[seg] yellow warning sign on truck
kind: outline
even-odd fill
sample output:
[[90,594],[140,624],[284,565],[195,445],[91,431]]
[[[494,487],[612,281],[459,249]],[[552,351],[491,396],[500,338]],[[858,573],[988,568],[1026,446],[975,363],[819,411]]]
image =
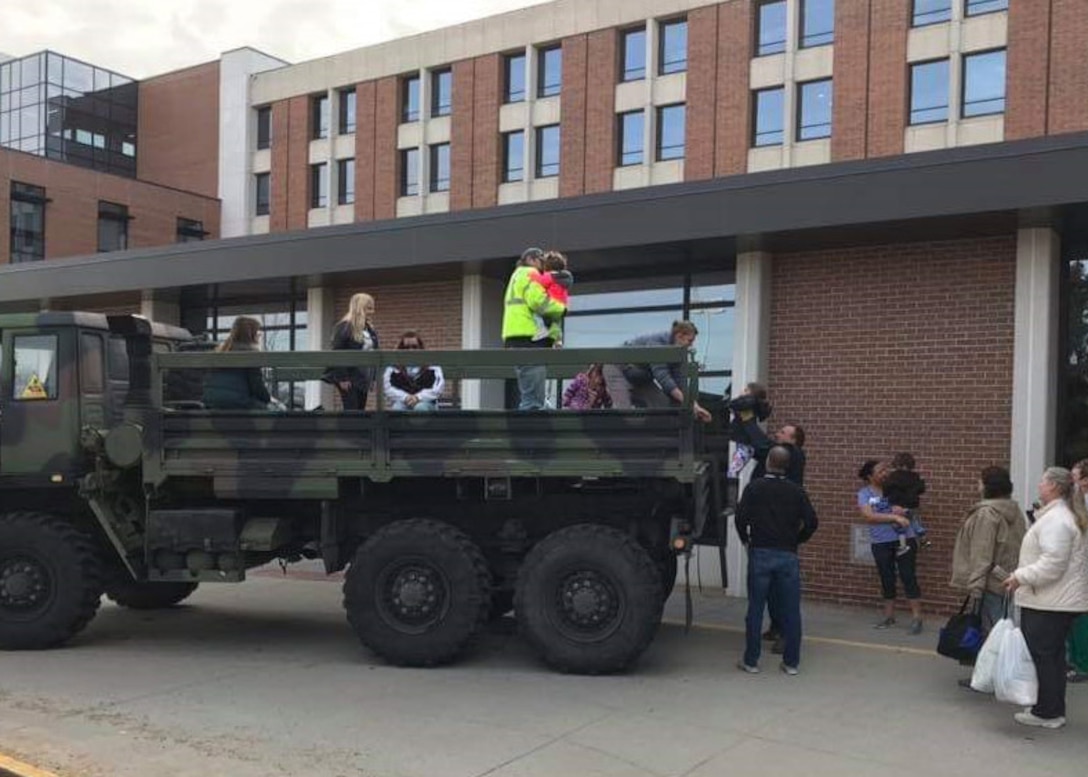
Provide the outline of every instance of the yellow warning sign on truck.
[[27,384],[20,396],[20,399],[27,400],[40,400],[48,399],[48,395],[45,388],[37,374],[33,374]]

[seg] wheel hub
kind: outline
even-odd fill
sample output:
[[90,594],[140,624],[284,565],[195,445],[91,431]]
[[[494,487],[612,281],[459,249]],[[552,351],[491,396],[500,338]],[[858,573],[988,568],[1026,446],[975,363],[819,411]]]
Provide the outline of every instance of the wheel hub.
[[38,562],[28,559],[11,559],[0,565],[0,606],[9,609],[31,609],[38,606],[47,599],[49,589],[47,572]]
[[385,572],[380,587],[380,607],[388,622],[395,624],[397,628],[408,633],[425,631],[441,619],[447,606],[448,587],[440,571],[423,563],[410,563]]
[[600,575],[589,570],[573,574],[566,579],[560,589],[561,611],[564,619],[572,625],[580,629],[594,630],[609,623],[615,618],[619,605],[619,600],[609,581]]

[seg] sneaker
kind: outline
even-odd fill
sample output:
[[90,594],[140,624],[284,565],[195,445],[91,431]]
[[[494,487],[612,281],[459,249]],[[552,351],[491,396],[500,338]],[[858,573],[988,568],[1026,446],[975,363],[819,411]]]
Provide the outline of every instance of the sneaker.
[[913,635],[917,635],[922,633],[923,629],[923,621],[920,619],[914,619],[911,623],[909,630],[909,634]]
[[773,654],[780,655],[784,653],[785,643],[784,638],[778,636],[775,640],[771,648],[771,653]]
[[1046,718],[1042,718],[1035,715],[1029,710],[1014,714],[1014,720],[1021,725],[1051,729],[1057,729],[1063,727],[1066,722],[1065,717]]
[[783,662],[780,665],[780,671],[789,676],[795,676],[799,675],[799,668],[794,666],[790,666]]
[[896,619],[893,617],[887,617],[875,624],[873,628],[880,630],[885,630],[890,628],[896,624]]
[[737,666],[738,669],[749,674],[757,674],[761,672],[760,668],[757,666],[751,666],[746,664],[743,660],[738,661]]

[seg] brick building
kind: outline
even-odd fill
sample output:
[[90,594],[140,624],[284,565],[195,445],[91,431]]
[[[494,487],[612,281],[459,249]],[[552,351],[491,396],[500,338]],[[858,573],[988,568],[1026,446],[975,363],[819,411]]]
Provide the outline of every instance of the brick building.
[[[877,587],[853,507],[856,468],[863,459],[911,449],[931,484],[925,507],[936,545],[920,564],[929,601],[945,606],[951,547],[962,512],[976,499],[975,474],[987,463],[1010,465],[1020,501],[1029,502],[1042,467],[1088,454],[1088,350],[1084,330],[1088,248],[1088,0],[558,0],[512,13],[291,66],[248,51],[139,84],[139,151],[131,215],[164,225],[191,203],[168,186],[220,201],[218,240],[141,252],[165,234],[104,257],[0,269],[0,307],[142,307],[145,312],[218,335],[238,313],[263,315],[275,347],[321,348],[352,291],[365,290],[377,297],[379,328],[387,344],[411,326],[435,347],[497,346],[503,282],[513,258],[528,244],[553,245],[568,251],[578,279],[567,338],[570,345],[612,345],[685,316],[698,322],[705,387],[713,392],[757,378],[770,383],[777,421],[801,422],[809,431],[809,487],[824,523],[805,560],[809,590],[822,598],[871,603]],[[493,406],[504,401],[498,386],[465,387],[463,407]],[[0,152],[0,171],[46,161]],[[733,544],[730,587],[743,590],[741,557]]]

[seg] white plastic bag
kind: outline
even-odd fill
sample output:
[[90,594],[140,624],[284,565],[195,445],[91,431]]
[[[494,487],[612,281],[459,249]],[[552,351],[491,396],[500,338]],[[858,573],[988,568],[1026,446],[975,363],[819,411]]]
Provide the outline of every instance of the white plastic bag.
[[994,693],[994,675],[998,656],[1005,634],[1015,626],[1010,618],[1003,618],[993,627],[982,646],[977,656],[971,679],[971,688],[976,691],[984,693]]
[[994,673],[994,686],[997,700],[1021,706],[1032,706],[1037,702],[1038,686],[1037,672],[1021,630],[1015,627],[1005,631],[1002,639]]

